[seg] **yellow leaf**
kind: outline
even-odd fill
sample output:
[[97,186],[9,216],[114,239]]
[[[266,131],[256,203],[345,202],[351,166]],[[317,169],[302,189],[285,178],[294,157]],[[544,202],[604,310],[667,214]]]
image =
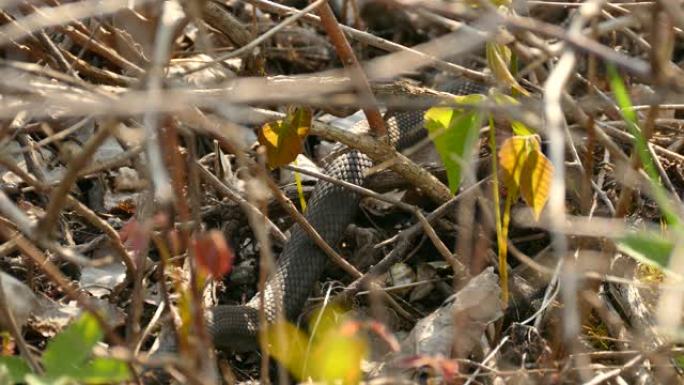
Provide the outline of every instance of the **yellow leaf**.
[[268,325],[266,331],[265,336],[270,356],[274,357],[296,377],[300,380],[305,379],[304,366],[306,357],[307,339],[307,335],[294,325],[285,321],[280,322]]
[[538,219],[545,204],[548,199],[553,168],[550,162],[543,154],[537,136],[515,136],[506,140],[502,145],[499,151],[499,161],[503,174],[503,180],[506,188],[514,194],[519,191],[526,203],[532,208],[536,218]]
[[359,326],[357,321],[347,320],[324,333],[317,341],[311,355],[313,363],[309,365],[311,378],[324,382],[340,381],[344,384],[357,384],[361,377],[361,362],[366,356],[368,349],[366,339],[358,332]]
[[552,177],[554,169],[552,164],[540,150],[531,152],[528,160],[522,173],[520,192],[523,198],[532,209],[537,220],[539,220],[540,215],[549,197],[550,187]]
[[303,381],[310,379],[317,382],[328,383],[357,384],[361,378],[361,361],[367,356],[368,348],[364,333],[359,333],[365,325],[346,316],[340,307],[330,306],[316,311],[309,320],[310,336],[308,336],[293,324],[286,322],[276,323],[267,327],[265,335],[269,353],[291,372],[298,380]]
[[308,134],[311,125],[312,117],[312,111],[308,108],[290,108],[285,119],[264,124],[259,133],[258,140],[266,149],[269,168],[274,168],[288,164],[296,159],[297,155],[303,152],[302,141]]
[[180,340],[180,345],[185,345],[192,334],[193,321],[192,306],[192,296],[190,292],[187,288],[180,291],[180,296],[178,300],[178,309],[181,321],[181,324],[178,332],[178,336]]
[[[510,124],[514,135],[518,136],[522,136],[535,135],[535,131],[527,126],[523,123],[519,121],[511,120]],[[510,105],[519,105],[520,103],[518,100],[508,95],[495,91],[491,96],[497,105],[507,106]]]
[[500,165],[503,172],[503,181],[507,189],[516,188],[520,187],[520,177],[526,161],[535,144],[538,146],[537,142],[533,140],[531,141],[526,136],[514,136],[504,141],[500,148],[498,156]]
[[509,67],[511,60],[511,52],[509,48],[504,45],[492,42],[488,42],[486,45],[486,55],[488,64],[496,79],[504,83],[512,89],[525,96],[529,96],[529,94],[517,81],[510,71]]

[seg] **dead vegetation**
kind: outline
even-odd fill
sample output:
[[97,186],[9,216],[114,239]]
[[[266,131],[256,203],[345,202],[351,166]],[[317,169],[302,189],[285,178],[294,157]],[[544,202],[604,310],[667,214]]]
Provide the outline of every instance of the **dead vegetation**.
[[[313,1],[230,0],[226,1],[0,0],[0,321],[2,344],[0,383],[190,383],[287,382],[509,384],[667,384],[681,382],[684,361],[681,344],[684,217],[680,198],[684,187],[684,72],[684,10],[680,1],[503,1],[375,0]],[[238,354],[214,350],[206,312],[218,304],[243,304],[258,293],[282,249],[290,242],[293,226],[301,226],[331,260],[298,318],[263,332],[260,349]],[[339,185],[362,196],[360,210],[338,244],[332,244],[306,221],[306,205],[318,179]],[[444,125],[429,129],[435,142],[420,140],[401,154],[387,141],[386,111],[422,111],[441,104],[427,116]],[[352,147],[374,161],[361,187],[325,175],[322,167]],[[478,86],[483,96],[456,99],[442,87],[457,78]],[[360,120],[368,121],[366,134],[350,130]]]

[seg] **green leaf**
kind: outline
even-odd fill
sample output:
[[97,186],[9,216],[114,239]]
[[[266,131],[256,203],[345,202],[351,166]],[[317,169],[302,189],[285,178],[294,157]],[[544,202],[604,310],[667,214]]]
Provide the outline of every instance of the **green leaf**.
[[680,233],[684,234],[684,230],[680,219],[666,191],[661,185],[659,175],[655,166],[655,162],[648,148],[648,143],[641,130],[638,125],[637,115],[633,107],[627,87],[618,73],[614,65],[608,64],[607,69],[611,87],[623,118],[627,124],[628,129],[633,136],[635,141],[634,146],[645,171],[648,176],[653,198],[658,204],[662,214],[669,224],[673,225]]
[[684,355],[676,355],[674,358],[675,363],[679,369],[684,369]]
[[24,377],[31,372],[30,368],[21,356],[0,356],[0,367],[6,368],[9,379],[11,383],[19,383],[24,381]]
[[91,354],[92,348],[102,339],[103,334],[95,318],[91,315],[86,313],[53,338],[48,344],[43,356],[43,364],[46,372],[46,376],[54,378],[64,375],[71,376],[77,374],[82,365]]
[[618,250],[630,256],[640,262],[662,268],[667,268],[669,263],[670,256],[674,247],[672,242],[662,235],[654,232],[646,231],[642,231],[628,234],[622,238],[617,240]]
[[536,132],[521,122],[517,121],[512,121],[511,123],[511,127],[513,132],[515,136],[531,136],[536,134]]
[[652,158],[647,146],[647,142],[643,135],[638,123],[638,118],[633,106],[628,90],[625,84],[622,80],[614,66],[608,65],[608,74],[610,79],[610,83],[617,103],[620,108],[620,112],[627,125],[628,129],[635,139],[635,147],[646,172],[653,181],[657,181],[659,178]]
[[81,382],[89,384],[100,384],[127,381],[130,377],[130,373],[127,365],[125,362],[111,358],[98,357],[83,366],[77,373],[72,375],[72,378]]
[[[465,160],[469,159],[474,149],[483,117],[481,112],[476,108],[469,108],[433,107],[425,113],[425,126],[446,168],[448,181],[451,192],[455,193],[460,186],[462,165]],[[468,95],[455,97],[456,103],[471,106],[475,106],[485,100],[485,95]]]

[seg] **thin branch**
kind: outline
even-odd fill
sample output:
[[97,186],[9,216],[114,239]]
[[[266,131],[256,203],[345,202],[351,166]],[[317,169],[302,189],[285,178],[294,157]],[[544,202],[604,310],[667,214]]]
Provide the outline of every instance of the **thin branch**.
[[[176,77],[183,77],[212,67],[219,63],[223,62],[229,59],[242,56],[250,53],[261,44],[272,37],[277,33],[281,31],[312,11],[322,3],[328,0],[316,0],[305,8],[296,12],[281,22],[258,37],[250,41],[246,44],[235,50],[215,58],[209,63],[190,69],[175,76]],[[211,1],[207,1],[207,6],[211,5]]]
[[[109,239],[119,257],[125,265],[127,269],[127,277],[132,278],[136,269],[135,264],[131,258],[121,240],[117,231],[108,223],[99,217],[89,208],[69,194],[66,195],[66,204],[94,226],[103,232]],[[0,156],[0,164],[19,177],[25,182],[40,192],[50,193],[52,189],[40,181],[35,179],[30,175],[26,173],[14,163]]]
[[18,325],[14,316],[12,308],[9,304],[7,298],[4,284],[3,283],[3,274],[5,273],[0,272],[0,319],[4,319],[5,323],[3,326],[9,329],[10,334],[14,339],[21,355],[26,361],[33,372],[37,374],[43,374],[43,370],[37,362],[35,358],[31,353]]
[[66,202],[68,194],[79,176],[79,172],[91,161],[93,155],[109,136],[116,125],[116,121],[110,121],[102,125],[88,141],[83,147],[82,152],[73,158],[69,164],[60,184],[53,191],[50,197],[50,201],[45,214],[38,226],[38,230],[39,236],[49,237],[57,221],[58,217]]
[[[171,203],[174,197],[168,173],[165,169],[161,154],[161,148],[158,136],[160,116],[156,111],[150,110],[145,113],[143,118],[146,138],[145,146],[150,176],[153,184],[154,194],[156,200],[163,205]],[[163,3],[162,12],[156,35],[152,64],[148,74],[147,89],[147,97],[153,101],[162,101],[161,93],[165,67],[170,57],[173,34],[174,20],[172,19],[174,12],[171,3]]]
[[[25,37],[28,33],[32,33],[42,29],[55,26],[69,23],[74,20],[78,20],[88,18],[96,15],[103,16],[114,13],[130,5],[126,0],[86,0],[77,2],[65,4],[55,7],[48,7],[40,8],[44,11],[40,13],[34,13],[21,19],[17,20],[17,24],[8,24],[0,27],[0,46],[4,46],[12,41],[18,41]],[[141,5],[150,1],[148,0],[142,0],[136,5]]]
[[[479,81],[487,81],[489,76],[481,72],[451,63],[442,60],[436,56],[424,53],[419,47],[410,48],[386,39],[381,38],[366,32],[343,25],[339,27],[351,37],[362,43],[390,52],[395,52],[400,51],[408,53],[415,57],[419,58],[431,63],[430,65],[438,69]],[[289,7],[266,0],[245,0],[249,3],[264,10],[282,15],[298,11],[296,8]],[[313,15],[306,15],[303,20],[317,24],[321,23],[321,19]]]
[[203,180],[217,190],[221,194],[237,204],[246,212],[250,211],[254,215],[261,216],[269,231],[269,233],[281,243],[287,242],[288,238],[277,226],[253,205],[248,201],[235,192],[229,187],[198,162],[194,164]]
[[330,257],[331,260],[354,278],[358,280],[362,275],[358,270],[339,254],[322,238],[318,232],[296,208],[292,202],[284,195],[280,188],[267,174],[265,170],[261,170],[260,174],[266,182],[272,194],[289,215],[295,220],[321,250]]
[[[398,241],[389,254],[371,268],[363,277],[352,282],[340,295],[347,298],[351,297],[371,282],[377,277],[387,272],[390,267],[402,259],[411,243],[414,238],[419,235],[423,227],[422,223],[417,223],[404,230],[392,238]],[[479,189],[480,185],[486,181],[484,180],[471,186],[440,206],[425,218],[430,224],[452,211],[457,203],[462,199],[464,195],[473,193]]]
[[372,92],[367,78],[349,43],[343,33],[329,4],[326,2],[317,9],[321,22],[343,65],[347,70],[357,92],[358,92],[363,111],[365,115],[372,133],[377,137],[384,137],[387,133],[385,123],[379,110],[377,102]]

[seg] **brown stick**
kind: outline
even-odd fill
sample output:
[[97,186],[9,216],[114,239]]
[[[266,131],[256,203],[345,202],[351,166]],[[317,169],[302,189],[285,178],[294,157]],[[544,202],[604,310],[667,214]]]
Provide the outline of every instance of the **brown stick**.
[[369,124],[370,129],[375,136],[380,137],[386,135],[386,130],[385,123],[377,107],[377,102],[371,91],[370,85],[350,45],[339,26],[331,9],[328,3],[323,3],[317,10],[321,23],[343,64],[345,68],[349,71],[350,77],[356,89],[359,93],[361,104],[364,106],[363,111]]

